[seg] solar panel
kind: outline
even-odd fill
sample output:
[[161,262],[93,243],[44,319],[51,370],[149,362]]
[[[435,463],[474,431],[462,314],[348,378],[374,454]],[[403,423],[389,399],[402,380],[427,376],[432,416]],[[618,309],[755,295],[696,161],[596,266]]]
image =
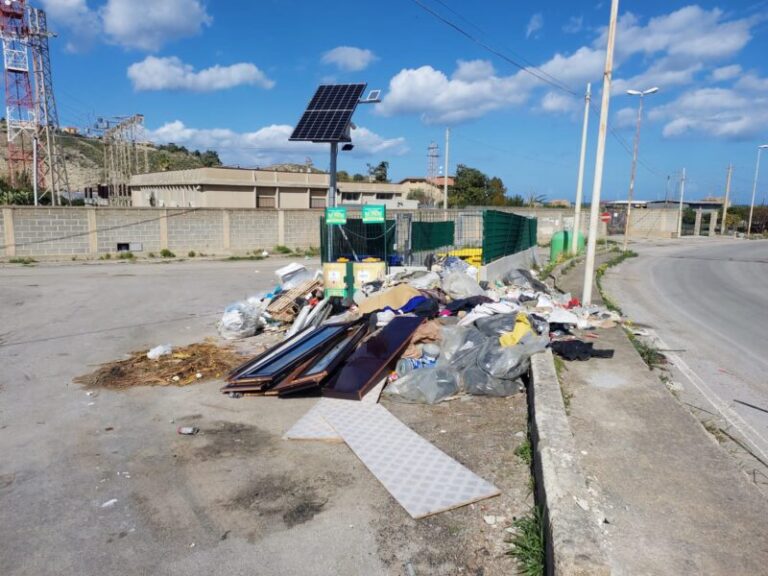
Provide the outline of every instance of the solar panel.
[[357,84],[321,85],[317,90],[289,139],[295,141],[334,142],[349,142],[348,129],[353,114],[366,87],[364,83]]

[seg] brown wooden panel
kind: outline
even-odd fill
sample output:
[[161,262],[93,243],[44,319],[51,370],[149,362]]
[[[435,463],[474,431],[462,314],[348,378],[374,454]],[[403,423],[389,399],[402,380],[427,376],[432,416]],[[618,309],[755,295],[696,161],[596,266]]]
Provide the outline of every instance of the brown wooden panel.
[[358,347],[356,351],[350,356],[336,375],[322,391],[323,396],[339,398],[360,400],[369,390],[375,386],[385,371],[393,365],[408,344],[414,332],[423,321],[423,318],[405,316],[395,318],[379,332]]

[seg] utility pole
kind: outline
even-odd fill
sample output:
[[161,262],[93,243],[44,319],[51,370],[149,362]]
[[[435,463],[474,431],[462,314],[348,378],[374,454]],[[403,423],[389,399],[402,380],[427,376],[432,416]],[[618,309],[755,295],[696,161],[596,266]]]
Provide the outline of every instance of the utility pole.
[[33,160],[32,164],[33,174],[33,188],[34,206],[38,206],[39,201],[38,190],[39,169],[38,164],[38,138],[36,134],[33,138]]
[[578,174],[573,230],[570,249],[570,252],[575,255],[578,251],[578,239],[580,232],[580,218],[583,199],[583,185],[588,129],[589,115],[589,111],[591,100],[591,83],[588,82],[585,97],[585,105],[582,134],[580,158]]
[[723,213],[721,225],[721,235],[725,235],[727,232],[726,220],[729,200],[730,194],[731,182],[733,170],[733,165],[729,164],[727,175],[727,180],[726,184],[725,197],[723,208]]
[[760,163],[760,159],[761,153],[763,149],[768,148],[768,144],[758,146],[758,151],[755,172],[749,215],[748,224],[746,232],[748,238],[751,234],[751,229],[755,199],[756,192],[758,181]]
[[610,99],[610,93],[617,23],[619,0],[612,0],[603,84],[602,99],[593,189],[590,210],[590,221],[584,279],[582,303],[586,305],[591,304],[594,269],[602,183]]
[[644,97],[657,92],[659,87],[654,87],[644,91],[634,90],[627,90],[626,93],[632,96],[639,96],[639,103],[635,137],[634,142],[630,184],[628,194],[628,200],[626,214],[624,235],[623,250],[627,251],[629,237],[631,225],[631,213],[634,191],[639,144]]
[[680,238],[682,237],[683,208],[684,197],[686,177],[686,170],[687,169],[683,168],[681,177],[680,186],[679,208],[678,219],[678,224],[677,237]]
[[446,128],[445,139],[445,159],[444,182],[444,191],[443,206],[444,210],[448,210],[448,188],[449,166],[449,155],[450,133],[450,128]]

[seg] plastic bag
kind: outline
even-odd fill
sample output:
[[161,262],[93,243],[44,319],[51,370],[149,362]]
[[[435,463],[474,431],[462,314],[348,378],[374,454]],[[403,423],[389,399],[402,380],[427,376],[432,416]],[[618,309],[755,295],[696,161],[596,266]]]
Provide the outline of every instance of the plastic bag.
[[445,276],[442,283],[443,291],[453,299],[459,299],[482,295],[485,293],[478,283],[469,276],[462,272],[452,272]]
[[425,272],[422,274],[416,274],[406,280],[409,285],[419,290],[425,290],[440,287],[440,278],[438,274],[434,272]]
[[473,395],[483,395],[499,397],[504,397],[512,395],[522,391],[523,387],[522,383],[519,379],[507,380],[495,378],[487,373],[478,366],[471,366],[462,373],[461,378],[464,392]]
[[155,347],[149,350],[147,354],[147,358],[151,360],[157,360],[163,356],[170,355],[172,352],[172,346],[169,344],[163,344]]
[[514,331],[518,314],[517,312],[509,314],[499,314],[484,318],[480,318],[475,321],[475,325],[480,332],[491,337],[498,337],[505,333]]
[[392,399],[405,402],[435,404],[459,392],[460,388],[455,371],[439,367],[426,367],[414,371],[388,384],[383,393]]
[[262,329],[266,323],[263,317],[263,309],[261,303],[257,304],[253,303],[250,301],[238,302],[227,306],[217,326],[219,333],[223,338],[231,340],[249,337],[254,335]]
[[469,268],[469,264],[465,261],[457,257],[453,256],[448,256],[442,263],[442,267],[446,273],[459,272],[463,273]]
[[452,364],[468,352],[474,349],[478,349],[487,338],[474,327],[444,326],[442,332],[441,352],[440,358],[446,362]]
[[310,272],[305,266],[295,263],[291,263],[291,264],[276,270],[275,274],[278,278],[283,291],[288,291],[298,286],[304,282],[310,280],[314,277],[314,273]]
[[517,345],[509,347],[500,347],[497,339],[490,339],[484,344],[477,357],[477,365],[490,375],[496,378],[511,380],[517,378],[526,373],[529,367],[529,359],[532,354],[545,350],[549,338],[534,335],[530,332]]

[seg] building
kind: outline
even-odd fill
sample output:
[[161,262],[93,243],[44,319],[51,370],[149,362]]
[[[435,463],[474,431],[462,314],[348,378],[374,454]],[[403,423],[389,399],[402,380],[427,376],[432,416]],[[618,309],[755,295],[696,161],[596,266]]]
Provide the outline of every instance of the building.
[[[267,170],[214,167],[133,175],[129,181],[133,207],[193,207],[226,208],[301,209],[325,207],[329,185],[329,175],[324,173],[290,172]],[[337,204],[352,206],[367,204],[382,204],[391,209],[404,208],[418,208],[418,202],[406,198],[409,188],[401,184],[369,182],[338,182]]]
[[[431,179],[420,177],[411,177],[400,180],[399,185],[407,188],[406,197],[408,192],[417,190],[421,190],[435,203],[442,201],[444,193],[444,186],[446,178],[442,176]],[[448,177],[448,186],[454,186],[454,177]]]
[[554,199],[547,203],[549,207],[566,208],[571,208],[571,202],[566,199]]

